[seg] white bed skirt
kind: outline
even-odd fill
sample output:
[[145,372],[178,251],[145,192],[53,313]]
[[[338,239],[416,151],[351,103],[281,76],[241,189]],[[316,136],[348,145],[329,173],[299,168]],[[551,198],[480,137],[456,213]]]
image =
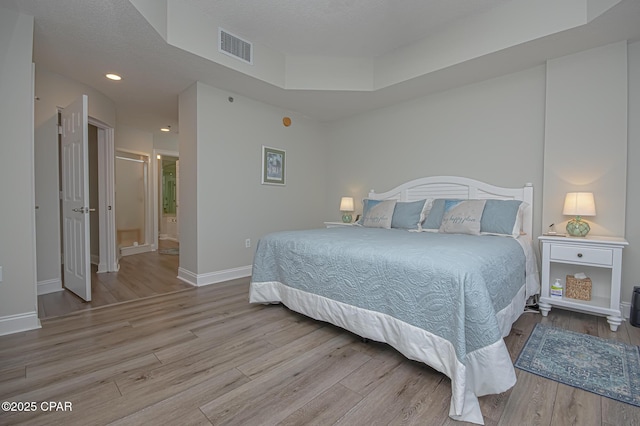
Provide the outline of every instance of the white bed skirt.
[[[478,400],[479,396],[504,392],[513,386],[516,381],[515,371],[508,351],[502,339],[491,345],[467,354],[466,365],[461,363],[456,356],[454,347],[447,340],[385,314],[360,308],[290,287],[278,282],[252,282],[250,288],[250,303],[282,303],[290,309],[315,319],[327,322],[350,331],[362,337],[389,344],[410,359],[422,362],[451,378],[452,395],[449,416],[454,419],[480,424],[484,424]],[[526,289],[524,284],[511,304],[497,314],[503,337],[508,335],[512,325],[524,310]]]

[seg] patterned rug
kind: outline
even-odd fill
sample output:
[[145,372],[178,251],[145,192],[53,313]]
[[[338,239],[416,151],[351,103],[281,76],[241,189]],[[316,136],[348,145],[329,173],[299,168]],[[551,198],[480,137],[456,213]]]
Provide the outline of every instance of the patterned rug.
[[162,249],[158,250],[159,254],[172,255],[179,255],[179,248],[168,248],[166,249]]
[[538,323],[516,361],[515,366],[520,369],[555,381],[636,406],[640,406],[640,355],[637,346],[632,346],[619,342],[539,324]]

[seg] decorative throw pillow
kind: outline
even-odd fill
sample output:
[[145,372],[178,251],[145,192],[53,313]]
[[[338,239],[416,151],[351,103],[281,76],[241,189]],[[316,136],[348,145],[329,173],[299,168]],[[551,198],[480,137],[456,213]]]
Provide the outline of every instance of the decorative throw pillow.
[[412,230],[420,230],[423,223],[431,207],[432,199],[426,200],[427,199],[413,202],[398,202],[396,203],[392,218],[391,227]]
[[367,214],[370,208],[376,205],[382,201],[380,200],[363,199],[362,201],[363,205],[363,211],[362,215],[358,221],[357,222],[358,225],[364,226],[364,218]]
[[[365,200],[369,202],[366,204],[363,213],[362,225],[365,227],[378,228],[383,228],[387,229],[391,228],[391,224],[394,211],[397,200],[391,200],[380,201],[376,200]],[[373,204],[372,201],[378,201]]]
[[434,199],[424,222],[421,227],[423,231],[432,232],[438,232],[440,227],[445,210],[445,204],[448,202],[458,202],[463,200]]
[[508,236],[519,237],[522,227],[522,222],[523,210],[528,204],[518,200],[487,200],[481,221],[481,234]]
[[487,200],[470,200],[458,201],[448,200],[445,204],[445,210],[439,230],[444,233],[456,233],[476,235],[480,234],[482,214]]

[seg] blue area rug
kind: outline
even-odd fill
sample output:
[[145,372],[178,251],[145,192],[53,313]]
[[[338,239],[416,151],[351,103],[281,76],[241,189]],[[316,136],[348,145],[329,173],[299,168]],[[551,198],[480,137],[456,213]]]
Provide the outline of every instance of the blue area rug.
[[520,369],[558,382],[636,406],[640,406],[640,354],[637,347],[614,341],[548,326],[537,324],[514,365]]

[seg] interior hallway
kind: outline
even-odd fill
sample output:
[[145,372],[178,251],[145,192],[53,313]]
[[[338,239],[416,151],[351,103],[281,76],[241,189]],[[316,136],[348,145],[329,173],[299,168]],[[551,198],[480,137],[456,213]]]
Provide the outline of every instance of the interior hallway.
[[[169,293],[194,287],[176,278],[180,259],[178,255],[163,254],[157,251],[122,257],[120,261],[120,271],[113,273],[96,274],[96,267],[92,264],[92,302],[85,302],[68,290],[38,296],[38,318],[48,318],[55,317],[78,311],[130,301],[156,295]],[[179,244],[170,240],[159,240],[159,250],[178,248]]]

